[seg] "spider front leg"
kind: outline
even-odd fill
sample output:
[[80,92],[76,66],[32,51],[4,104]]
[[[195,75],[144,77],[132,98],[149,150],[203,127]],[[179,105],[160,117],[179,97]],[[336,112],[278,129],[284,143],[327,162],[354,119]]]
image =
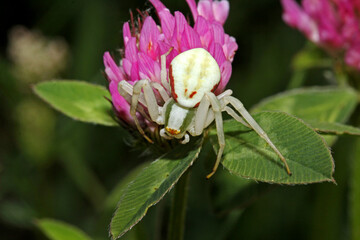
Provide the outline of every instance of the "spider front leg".
[[[135,83],[132,90],[132,97],[131,101],[130,114],[133,118],[136,126],[138,130],[144,137],[147,140],[151,143],[153,143],[153,142],[145,133],[141,127],[137,117],[136,115],[137,107],[142,90],[143,90],[144,99],[146,103],[146,106],[148,110],[151,120],[155,122],[160,122],[160,117],[159,106],[157,105],[157,101],[154,93],[150,83],[149,81],[145,79],[146,80],[141,80]],[[161,87],[157,86],[156,87],[157,89]],[[162,96],[164,95],[159,91]]]
[[[200,135],[202,134],[204,129],[208,127],[214,120],[215,118],[213,109],[209,109],[210,103],[208,97],[203,97],[197,109],[196,115],[195,117],[194,126],[190,131],[191,135],[196,136]],[[224,104],[223,102],[223,98],[232,94],[232,90],[227,90],[220,94],[216,97],[220,102],[221,109]]]
[[214,93],[210,92],[205,94],[204,98],[207,98],[209,102],[210,100],[211,107],[214,113],[217,133],[219,145],[219,149],[217,154],[217,158],[215,164],[211,173],[206,176],[208,180],[216,171],[220,163],[221,158],[225,147],[225,138],[223,128],[223,121],[221,112],[222,112],[220,101],[217,98]]
[[168,52],[162,55],[161,56],[161,83],[165,89],[169,92],[170,92],[170,87],[168,81],[167,75],[166,62],[166,58],[170,53],[173,49],[173,47],[171,47],[168,51]]
[[209,100],[205,95],[200,102],[200,103],[197,109],[196,116],[195,114],[194,130],[192,133],[193,136],[197,136],[202,134],[204,129],[206,126],[206,122],[208,115],[209,108],[210,104]]
[[[120,81],[118,86],[118,90],[121,96],[131,105],[133,92],[133,87],[131,84],[124,80]],[[137,110],[139,113],[149,121],[153,121],[151,119],[146,112],[143,106],[147,107],[147,105],[143,95],[143,93],[141,93],[138,100],[142,105],[138,105]]]
[[233,118],[237,121],[241,123],[247,127],[252,129],[252,128],[248,123],[244,121],[242,117],[237,114],[236,113],[233,109],[227,106],[224,106],[224,110]]
[[[231,96],[226,96],[224,99],[225,103],[230,103],[240,114],[243,117],[259,136],[263,138],[269,145],[280,158],[283,163],[284,163],[287,173],[291,176],[292,174],[285,158],[273,143],[270,139],[265,132],[252,117],[245,108],[241,102],[241,101]],[[235,117],[231,114],[229,115],[233,116],[236,121],[240,118],[239,116]],[[234,114],[236,114],[235,111]]]

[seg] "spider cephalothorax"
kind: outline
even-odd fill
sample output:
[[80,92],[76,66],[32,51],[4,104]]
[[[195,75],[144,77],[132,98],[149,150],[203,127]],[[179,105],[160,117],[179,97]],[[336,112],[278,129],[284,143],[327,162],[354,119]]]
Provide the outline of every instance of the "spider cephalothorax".
[[[163,127],[160,131],[160,136],[166,139],[179,139],[182,144],[188,143],[190,138],[189,134],[193,136],[199,136],[215,120],[219,144],[217,159],[212,172],[206,178],[210,178],[215,172],[220,162],[225,145],[225,138],[223,128],[222,112],[225,111],[236,120],[251,128],[259,134],[270,146],[274,150],[284,163],[288,174],[292,175],[285,159],[260,126],[255,121],[247,111],[239,100],[231,96],[232,90],[227,90],[217,96],[213,93],[220,81],[220,70],[216,61],[209,52],[202,48],[194,48],[177,55],[170,64],[168,79],[166,68],[166,54],[161,57],[161,84],[144,79],[137,82],[132,86],[126,81],[119,82],[119,92],[131,105],[130,113],[134,120],[139,131],[148,141],[152,142],[152,140],[146,136],[137,119],[136,111],[145,111],[142,109],[138,109],[138,102],[147,107],[149,115],[152,121]],[[157,90],[165,103],[163,106],[158,106],[153,88]],[[232,109],[234,108],[241,115],[239,115]],[[167,94],[171,91],[171,97]],[[233,108],[229,107],[230,104]]]

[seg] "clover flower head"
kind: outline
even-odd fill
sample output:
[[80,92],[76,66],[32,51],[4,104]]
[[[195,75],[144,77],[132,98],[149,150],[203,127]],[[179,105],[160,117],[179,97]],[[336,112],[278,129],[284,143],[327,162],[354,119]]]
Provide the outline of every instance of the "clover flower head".
[[302,0],[301,5],[297,4],[294,0],[281,0],[284,11],[283,19],[287,24],[301,31],[310,40],[323,48],[332,54],[344,53],[345,63],[360,70],[360,6],[360,2],[357,0],[336,0],[332,1],[328,0]]
[[[122,58],[119,64],[115,63],[109,52],[105,52],[104,57],[105,73],[109,82],[109,90],[111,94],[114,108],[120,121],[134,127],[134,122],[130,114],[130,106],[126,99],[121,96],[118,89],[118,85],[120,81],[125,80],[132,84],[142,79],[147,79],[153,82],[161,83],[161,66],[160,59],[162,55],[170,51],[166,61],[166,68],[169,69],[169,65],[174,57],[187,50],[195,48],[204,48],[212,55],[220,67],[221,73],[221,80],[215,94],[223,92],[230,78],[232,70],[231,66],[237,46],[235,39],[224,32],[223,24],[225,23],[229,12],[229,4],[227,0],[216,1],[210,0],[202,0],[197,4],[192,0],[186,0],[190,8],[195,23],[192,27],[181,12],[176,11],[173,15],[160,0],[150,0],[155,9],[161,24],[159,26],[152,17],[144,13],[139,17],[137,26],[135,26],[133,18],[130,22],[126,22],[123,26],[123,35],[124,47],[122,50]],[[147,121],[145,117],[140,114],[138,116],[142,125],[152,128],[152,123]],[[162,100],[158,99],[160,105]]]

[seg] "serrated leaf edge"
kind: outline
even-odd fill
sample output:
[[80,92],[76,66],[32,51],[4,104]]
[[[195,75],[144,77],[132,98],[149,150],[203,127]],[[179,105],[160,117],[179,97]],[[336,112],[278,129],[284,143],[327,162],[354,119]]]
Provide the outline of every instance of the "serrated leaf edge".
[[[263,182],[273,184],[288,185],[292,186],[293,185],[305,185],[314,183],[329,182],[336,183],[335,179],[331,176],[331,179],[328,178],[320,181],[309,182],[299,183],[290,183],[282,182],[266,181],[259,179],[239,174],[236,173],[228,169],[223,165],[224,168],[228,170],[231,174],[248,179],[251,179],[259,182]],[[265,112],[269,112],[270,113],[274,112],[281,113],[288,116],[292,117],[298,120],[304,124],[308,128],[312,131],[319,137],[326,148],[331,159],[332,169],[332,176],[335,171],[335,165],[333,157],[331,153],[331,149],[327,144],[323,137],[319,134],[312,128],[310,124],[307,123],[303,120],[297,117],[285,112],[279,111],[262,111],[255,114],[257,114]],[[223,122],[231,121],[235,121],[232,119],[230,119],[225,121]],[[211,139],[210,142],[212,142]],[[213,146],[214,148],[214,143]],[[222,159],[221,162],[222,164]]]
[[346,90],[350,92],[356,96],[359,101],[359,95],[353,88],[349,87],[325,86],[327,87],[317,86],[311,86],[313,87],[299,88],[284,91],[270,96],[263,99],[252,107],[251,106],[250,112],[267,102],[273,99],[289,96],[292,96],[304,93],[309,93],[314,92],[312,93],[320,92],[324,93],[329,92],[344,90]]
[[[342,135],[347,134],[353,136],[360,136],[360,133],[356,133],[350,132],[346,130],[342,131],[332,130],[325,130],[320,128],[314,127],[313,128],[314,130],[320,133],[328,133],[336,135]],[[360,129],[356,127],[349,125],[343,124],[336,122],[332,122],[332,124],[346,126],[346,127],[350,127],[356,129],[360,131]],[[309,123],[310,126],[313,126],[311,125],[313,124]],[[325,123],[327,123],[326,121]]]
[[[185,172],[192,166],[194,162],[198,157],[202,148],[203,140],[199,143],[199,148],[198,148],[196,153],[189,165],[184,170],[180,175],[178,179],[162,194],[158,200],[153,202],[146,208],[144,213],[139,217],[137,221],[136,221],[130,226],[125,229],[122,233],[117,236],[113,236],[112,232],[111,231],[111,226],[113,222],[113,219],[117,211],[118,207],[117,208],[114,214],[110,223],[109,230],[109,235],[111,238],[113,240],[119,239],[121,237],[130,230],[139,222],[142,220],[142,219],[146,214],[149,208],[155,205],[161,200],[162,200],[165,195],[169,192],[178,181]],[[128,188],[136,181],[134,179],[133,181],[129,183],[118,203],[118,206],[120,205],[123,198],[126,193]],[[148,166],[143,169],[144,172],[147,168],[148,168],[154,163],[161,159],[162,157],[166,155],[165,153],[164,155],[160,157],[154,161]],[[163,183],[159,186],[159,190],[160,188]],[[156,190],[155,192],[151,195],[155,194]]]

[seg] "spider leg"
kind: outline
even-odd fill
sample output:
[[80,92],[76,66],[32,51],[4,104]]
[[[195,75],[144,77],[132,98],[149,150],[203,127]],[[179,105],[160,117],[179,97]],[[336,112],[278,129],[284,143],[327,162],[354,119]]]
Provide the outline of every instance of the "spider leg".
[[187,144],[190,140],[190,138],[188,134],[187,133],[184,135],[184,139],[179,143],[183,144]]
[[164,138],[165,139],[169,140],[173,139],[173,138],[167,135],[165,131],[165,128],[162,128],[160,131],[160,136]]
[[169,98],[170,98],[164,87],[160,84],[156,82],[151,82],[151,86],[157,90],[160,94],[160,95],[162,98],[165,103]]
[[135,83],[133,88],[133,92],[131,102],[130,113],[133,118],[135,122],[135,124],[138,130],[144,137],[147,140],[151,143],[153,143],[153,142],[145,133],[141,127],[137,117],[136,114],[137,107],[139,100],[140,95],[142,90],[144,91],[144,96],[150,117],[154,122],[157,122],[160,114],[159,113],[159,107],[157,104],[156,98],[152,88],[151,87],[149,81],[145,79],[146,80],[141,80]]
[[161,56],[161,82],[164,88],[169,92],[170,92],[170,88],[169,84],[167,80],[167,76],[166,63],[166,58],[170,53],[173,49],[173,47],[171,47],[168,52],[162,55]]
[[[208,109],[207,116],[205,120],[204,129],[208,127],[214,120],[215,118],[213,110],[212,111],[209,107]],[[224,97],[229,96],[232,94],[232,90],[229,89],[225,91],[217,96],[217,99],[220,101],[221,105],[221,109],[223,109],[226,104],[225,103],[223,99]],[[244,122],[246,126],[248,124]],[[192,135],[195,136],[197,135]]]
[[274,151],[280,158],[283,163],[284,163],[287,173],[291,176],[292,174],[285,158],[277,148],[272,142],[265,132],[252,117],[245,108],[241,102],[241,101],[231,96],[226,96],[228,97],[225,97],[226,102],[229,102],[241,115],[249,124],[255,131],[258,135],[264,139]]
[[[127,102],[131,104],[132,101],[131,101],[133,93],[133,86],[129,83],[124,80],[119,83],[119,88],[118,88],[120,95],[124,97],[125,98]],[[170,98],[168,94],[162,85],[156,82],[149,82],[150,85],[160,93],[160,95],[164,102],[167,102]],[[138,112],[139,112],[149,121],[154,121],[156,120],[150,118],[144,109],[141,105],[138,105],[137,108]],[[141,91],[139,98],[139,101],[143,106],[148,107],[147,101],[144,97],[144,95]],[[163,121],[158,121],[159,119],[155,121],[159,124],[163,124]],[[158,106],[158,112],[160,112],[162,108]],[[150,103],[153,104],[154,102]],[[150,91],[149,94],[151,94]]]
[[205,127],[207,117],[210,104],[210,103],[207,97],[204,94],[204,96],[200,102],[196,112],[194,126],[194,136],[197,136],[202,134],[203,130]]
[[217,96],[217,97],[219,100],[227,96],[231,96],[233,92],[231,92],[233,91],[229,89],[227,90],[226,90],[220,94],[218,95]]
[[220,163],[221,158],[225,147],[225,138],[223,128],[223,121],[221,111],[221,105],[215,94],[210,92],[211,93],[206,93],[206,95],[210,101],[211,107],[214,113],[218,139],[219,145],[219,149],[217,154],[217,158],[215,164],[211,173],[206,176],[208,180],[216,171]]
[[[205,120],[204,128],[206,128],[213,122],[215,118],[213,110],[212,111],[209,107],[207,114],[207,116]],[[232,94],[232,90],[229,89],[225,91],[217,96],[217,98],[220,102],[221,104],[221,108],[222,110],[224,105],[225,107],[225,104],[223,100],[224,97],[229,96]]]
[[241,123],[247,127],[252,129],[252,125],[251,127],[247,122],[243,120],[243,118],[236,113],[233,109],[227,106],[225,106],[224,109],[229,115],[237,121]]
[[[121,96],[131,105],[133,92],[133,86],[126,81],[125,80],[121,80],[123,81],[119,82],[118,89]],[[137,111],[146,119],[151,122],[152,121],[148,114],[146,112],[143,106],[147,107],[144,97],[142,92],[139,97],[139,102],[143,105],[138,105],[137,107]]]
[[[131,84],[124,80],[123,80],[119,82],[118,87],[119,92],[121,96],[122,96],[127,100],[132,98],[133,92],[133,86]],[[139,97],[139,102],[145,106],[147,106],[143,95],[142,92]],[[127,101],[130,103],[131,103],[131,101]]]

